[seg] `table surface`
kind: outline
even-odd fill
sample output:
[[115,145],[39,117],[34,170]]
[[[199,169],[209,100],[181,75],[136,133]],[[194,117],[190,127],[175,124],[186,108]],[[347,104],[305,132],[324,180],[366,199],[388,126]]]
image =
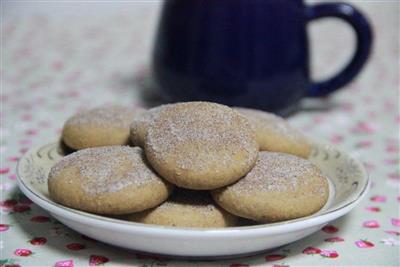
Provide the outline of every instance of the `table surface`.
[[[320,266],[399,266],[400,224],[399,205],[400,201],[399,144],[399,1],[354,1],[355,5],[368,15],[373,25],[376,42],[368,65],[353,83],[322,102],[322,106],[301,111],[290,118],[291,123],[311,135],[333,143],[364,163],[373,182],[369,195],[357,208],[328,227],[306,238],[272,252],[244,258],[206,262],[167,260],[149,257],[90,240],[62,225],[24,197],[17,187],[15,169],[18,159],[33,145],[46,143],[57,138],[64,121],[72,114],[81,109],[112,102],[144,106],[157,102],[157,96],[147,94],[145,80],[152,40],[160,5],[158,1],[132,1],[128,3],[53,3],[43,2],[18,4],[6,2],[3,7],[1,78],[1,184],[0,265],[33,266],[93,266],[102,262],[107,266]],[[311,25],[309,30],[312,47],[312,68],[314,78],[323,78],[335,72],[351,55],[354,38],[351,30],[344,23],[328,19]],[[322,252],[308,256],[304,250],[310,247]]]

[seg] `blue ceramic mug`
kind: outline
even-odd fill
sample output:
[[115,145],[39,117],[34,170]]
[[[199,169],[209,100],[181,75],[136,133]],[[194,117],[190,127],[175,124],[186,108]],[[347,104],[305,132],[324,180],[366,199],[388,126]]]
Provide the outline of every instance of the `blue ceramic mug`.
[[[156,37],[153,55],[153,76],[158,88],[172,101],[206,100],[236,106],[244,106],[266,110],[282,114],[288,113],[297,107],[300,99],[306,96],[325,96],[351,81],[359,72],[368,58],[372,41],[371,27],[365,17],[351,5],[343,3],[325,3],[307,6],[300,0],[167,0],[164,4]],[[336,76],[321,82],[310,81],[309,53],[306,27],[307,23],[325,17],[337,17],[347,22],[356,30],[357,48],[351,60]]]

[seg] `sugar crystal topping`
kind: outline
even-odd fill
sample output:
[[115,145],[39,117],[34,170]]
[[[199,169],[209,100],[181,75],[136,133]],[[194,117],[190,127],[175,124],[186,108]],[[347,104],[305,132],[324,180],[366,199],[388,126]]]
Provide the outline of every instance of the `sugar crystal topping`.
[[144,112],[137,116],[133,119],[133,122],[137,124],[142,124],[144,128],[145,127],[147,128],[158,115],[164,108],[170,106],[170,104],[164,104],[166,105],[161,105],[150,109]]
[[252,109],[235,107],[234,109],[246,117],[252,125],[255,130],[259,129],[260,131],[270,133],[275,133],[281,136],[285,137],[294,141],[303,141],[305,138],[303,134],[298,130],[293,127],[284,119],[274,114],[263,111]]
[[235,184],[228,186],[228,190],[233,190],[233,192],[251,194],[258,191],[276,191],[280,192],[295,191],[301,186],[307,186],[313,179],[313,177],[320,177],[323,179],[320,171],[309,161],[299,157],[283,153],[269,152],[260,152],[258,160],[254,168],[243,178]]
[[169,106],[169,104],[165,104],[167,105],[162,105],[148,110],[136,116],[135,117],[132,122],[130,126],[130,129],[134,144],[140,145],[140,146],[144,145],[144,138],[146,135],[149,126],[165,107]]
[[67,124],[74,125],[94,125],[102,127],[107,127],[111,126],[124,128],[128,128],[134,117],[135,113],[132,109],[121,106],[111,105],[109,106],[103,106],[96,108],[80,112],[72,117],[67,121]]
[[52,168],[49,175],[50,178],[57,179],[62,171],[66,168],[71,167],[76,167],[79,171],[83,190],[89,194],[98,194],[112,192],[116,192],[123,189],[128,186],[133,185],[140,186],[151,183],[162,183],[157,174],[149,167],[146,161],[143,150],[137,147],[119,146],[109,146],[107,147],[99,147],[80,150],[65,157]]
[[204,164],[212,162],[228,166],[235,162],[234,159],[237,153],[244,153],[248,155],[245,164],[252,164],[257,156],[258,150],[254,137],[254,133],[251,128],[249,123],[245,118],[235,111],[225,106],[213,103],[201,102],[189,102],[172,105],[164,109],[162,113],[158,117],[149,127],[147,135],[147,148],[151,150],[160,161],[172,154],[179,157],[178,166],[183,169],[200,169],[205,168]]

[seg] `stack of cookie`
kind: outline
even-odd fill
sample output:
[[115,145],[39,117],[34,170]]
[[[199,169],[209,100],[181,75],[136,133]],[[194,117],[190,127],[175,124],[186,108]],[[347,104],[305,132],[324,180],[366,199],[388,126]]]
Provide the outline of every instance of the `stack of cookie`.
[[299,218],[315,213],[326,203],[328,196],[328,182],[319,169],[306,159],[310,152],[310,146],[304,136],[288,124],[284,119],[262,111],[231,107],[209,102],[187,102],[160,106],[146,111],[133,111],[122,107],[103,107],[75,115],[65,123],[62,138],[66,145],[78,151],[65,157],[51,169],[48,182],[50,195],[57,202],[70,207],[94,213],[113,216],[137,222],[182,227],[220,227],[237,226],[241,217],[263,223]]

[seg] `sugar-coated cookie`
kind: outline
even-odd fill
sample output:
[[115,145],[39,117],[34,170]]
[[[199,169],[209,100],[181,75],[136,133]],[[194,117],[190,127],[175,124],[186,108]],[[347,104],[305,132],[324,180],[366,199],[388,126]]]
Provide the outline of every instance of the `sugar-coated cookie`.
[[160,225],[178,227],[195,227],[202,228],[235,226],[238,220],[238,218],[217,206],[207,191],[197,191],[180,189],[176,189],[172,195],[166,202],[155,208],[141,212],[131,214],[126,217],[127,220],[149,224],[153,224]]
[[133,120],[130,126],[130,136],[132,144],[144,148],[145,139],[147,132],[147,130],[149,126],[158,115],[166,107],[170,105],[168,104],[164,105],[163,105],[152,108],[137,115]]
[[256,162],[258,155],[258,145],[256,141],[254,132],[246,118],[234,110],[226,106],[214,103],[204,102],[188,102],[175,104],[165,107],[149,127],[146,137],[145,148],[146,155],[150,163],[159,174],[169,181],[183,188],[203,190],[218,188],[233,183],[249,172]]
[[327,201],[329,193],[329,187],[327,179],[323,176],[320,170],[308,160],[292,155],[282,153],[270,152],[260,152],[259,158],[254,168],[242,179],[236,183],[225,188],[219,189],[212,191],[212,195],[215,201],[222,207],[233,214],[257,221],[264,222],[272,222],[293,219],[313,214],[322,208]]
[[261,151],[281,152],[296,155],[305,158],[309,156],[311,150],[311,146],[303,134],[298,130],[292,127],[286,120],[271,113],[263,111],[251,109],[234,107],[236,108],[233,108],[246,117],[252,125],[256,134],[256,139],[259,145]]
[[160,178],[151,168],[146,161],[144,153],[142,149],[138,147],[118,146],[109,146],[107,147],[99,147],[80,150],[65,157],[59,162],[51,168],[48,181],[48,187],[51,198],[55,201],[66,206],[93,213],[115,215],[132,213],[154,207],[166,200],[172,189],[172,185]]
[[134,110],[126,107],[118,106],[103,106],[78,113],[67,120],[63,127],[62,138],[66,145],[74,149],[80,149],[94,147],[116,145],[127,145],[129,142],[129,126],[135,115],[142,110]]

